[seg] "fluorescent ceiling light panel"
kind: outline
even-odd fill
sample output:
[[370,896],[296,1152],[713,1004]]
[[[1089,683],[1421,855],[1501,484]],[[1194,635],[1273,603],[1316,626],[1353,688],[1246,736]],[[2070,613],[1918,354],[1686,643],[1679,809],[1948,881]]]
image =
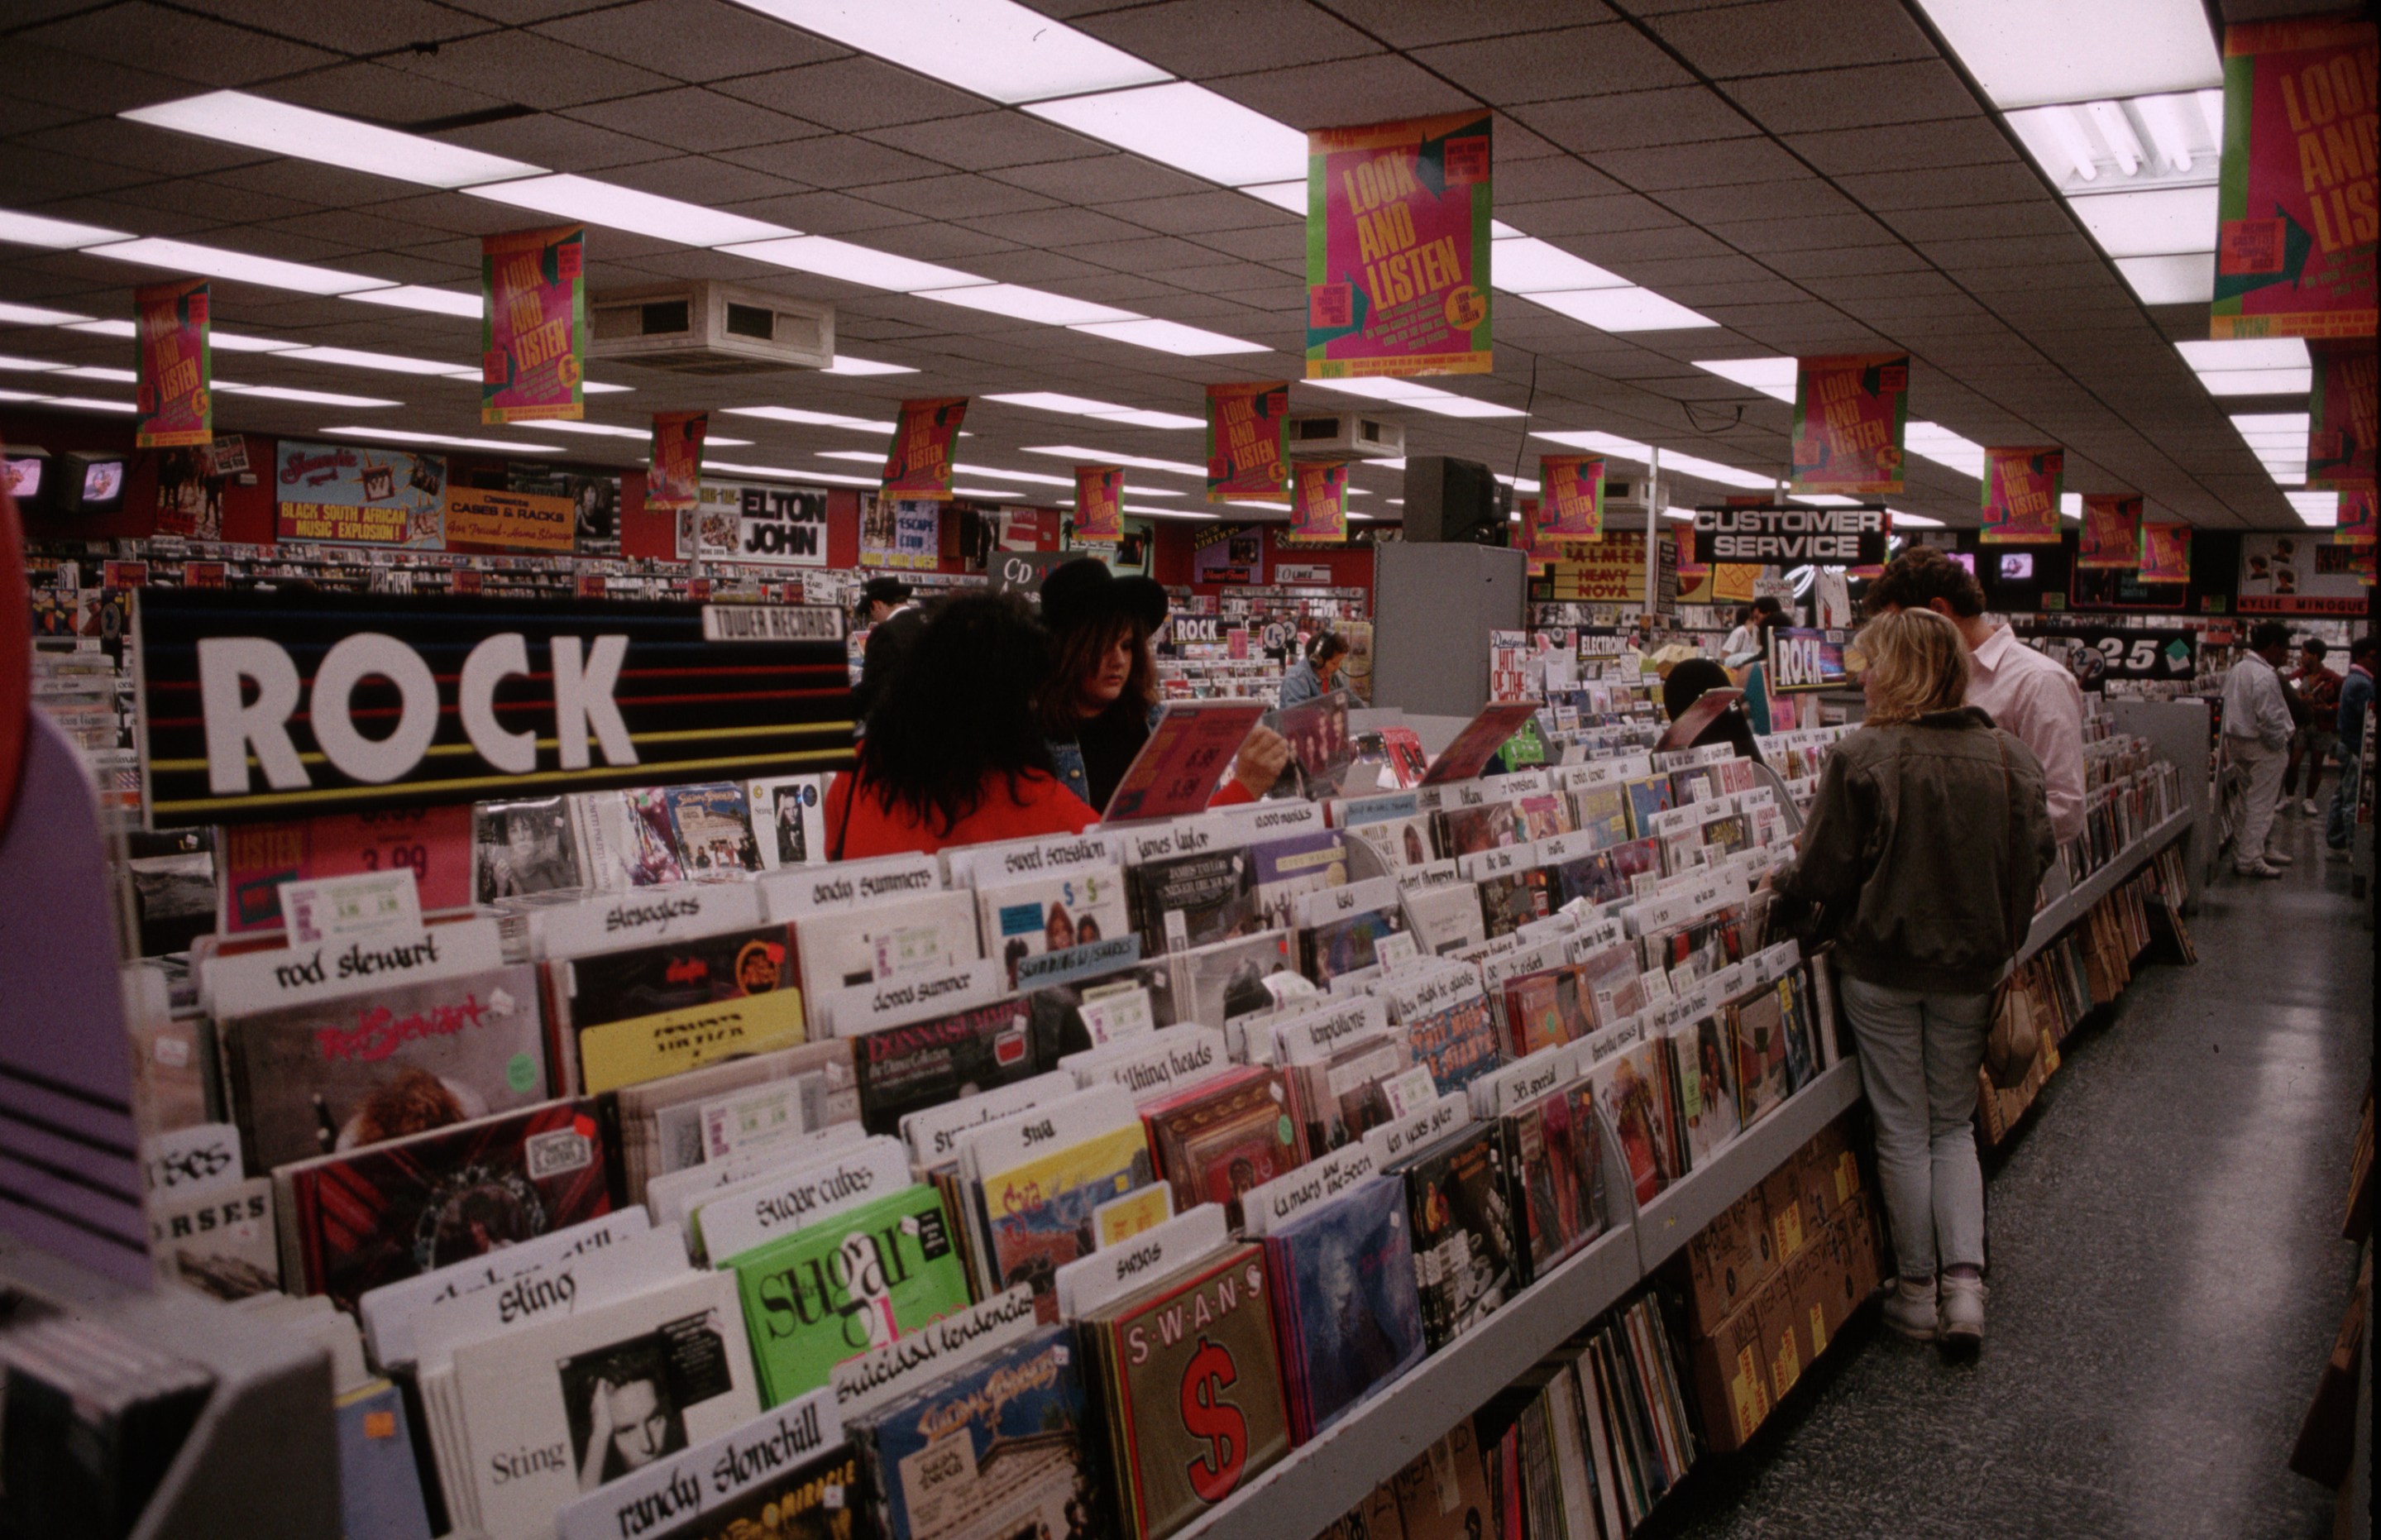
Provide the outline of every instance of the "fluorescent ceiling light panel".
[[2309,368],[2312,356],[2303,338],[2264,338],[2185,340],[2176,343],[2177,350],[2195,372]]
[[1164,319],[1144,318],[1127,321],[1075,324],[1069,329],[1123,343],[1187,357],[1203,357],[1267,351],[1266,346]]
[[212,382],[214,389],[227,393],[303,403],[364,409],[392,408],[405,405],[401,401],[272,385],[244,385],[218,380]]
[[952,491],[955,495],[984,498],[995,500],[1013,500],[1020,495],[1016,487],[996,489],[966,487],[954,484]]
[[1798,361],[1792,358],[1772,357],[1740,360],[1693,361],[1694,367],[1763,393],[1790,405],[1796,398],[1799,373]]
[[1590,450],[1633,460],[1642,464],[1650,462],[1650,446],[1601,432],[1586,431],[1533,431],[1531,436],[1571,447]]
[[1800,495],[1789,497],[1789,501],[1807,506],[1829,507],[1860,506],[1860,500],[1852,497],[1831,495]]
[[915,298],[932,299],[1034,323],[1070,326],[1093,323],[1142,319],[1132,312],[1016,285],[985,283],[972,287],[937,289],[914,293]]
[[305,346],[299,343],[210,329],[210,345],[227,352],[267,353],[293,350]]
[[955,463],[953,469],[955,473],[968,476],[1047,484],[1073,488],[1076,484],[1073,477],[1059,477],[1035,472],[1028,472]]
[[1984,447],[1932,422],[1911,420],[1905,424],[1905,446],[1908,452],[1925,458],[1980,480],[1985,468]]
[[785,227],[700,205],[569,174],[560,174],[465,189],[469,195],[692,247],[719,247],[734,242],[768,241],[798,234]]
[[37,325],[64,325],[87,322],[88,318],[78,314],[42,307],[0,301],[0,323]]
[[128,339],[137,336],[132,321],[117,319],[107,319],[78,322],[61,328],[89,335]]
[[2076,492],[2064,492],[2060,499],[2060,512],[2062,517],[2080,520],[2082,513],[2083,495]]
[[861,477],[766,465],[718,461],[706,458],[701,462],[703,470],[777,478],[806,483],[819,483],[864,487],[875,487],[881,484],[881,478]]
[[1201,86],[1182,80],[1026,106],[1027,112],[1169,166],[1228,186],[1244,187],[1302,179],[1307,174],[1308,135]]
[[883,464],[886,458],[885,453],[848,450],[815,452],[817,458],[821,458],[862,463]]
[[727,252],[772,265],[901,293],[984,284],[991,281],[959,270],[823,237],[805,236],[723,247]]
[[65,368],[60,371],[62,376],[100,381],[109,383],[137,383],[139,376],[135,371],[96,366],[77,366]]
[[1719,324],[1645,288],[1632,287],[1531,293],[1529,300],[1598,329],[1613,333],[1686,329],[1716,326]]
[[1674,471],[1693,476],[1720,484],[1749,490],[1771,491],[1776,487],[1778,478],[1676,451],[1666,451],[1663,456],[1663,471],[1667,474]]
[[1200,429],[1205,426],[1203,420],[1189,418],[1178,414],[1152,410],[1134,409],[1111,413],[1095,414],[1096,420],[1104,422],[1169,431],[1179,431]]
[[351,294],[360,290],[393,287],[387,281],[326,268],[221,250],[173,239],[144,238],[88,249],[92,254],[181,273],[254,284],[326,297]]
[[2212,396],[2304,395],[2312,390],[2312,366],[2294,369],[2258,370],[2208,370],[2198,373],[2200,380]]
[[1155,517],[1212,521],[1218,520],[1222,516],[1210,512],[1125,503],[1120,505],[1123,511]]
[[1281,511],[1290,511],[1290,505],[1285,502],[1248,499],[1227,499],[1230,506],[1260,508]]
[[2302,438],[2311,429],[2311,414],[2305,412],[2287,413],[2248,413],[2232,415],[2229,420],[2244,437],[2258,434],[2295,434]]
[[1109,465],[1160,471],[1203,479],[1207,472],[1203,465],[1143,457],[1116,454],[1074,445],[1025,446],[1020,452],[1068,458],[1082,464]]
[[1535,237],[1495,239],[1490,246],[1491,282],[1497,289],[1521,294],[1547,291],[1580,290],[1634,287],[1629,281]]
[[[335,347],[298,347],[281,356],[306,361],[372,370],[403,374],[446,376],[456,374],[456,366],[450,362]],[[476,370],[469,373],[474,381],[481,377]]]
[[400,285],[344,295],[348,299],[379,305],[406,309],[465,319],[478,319],[484,313],[482,296],[414,285]]
[[2208,186],[2102,193],[2070,200],[2070,206],[2098,244],[2112,257],[2123,258],[2214,251],[2217,224],[2217,189]]
[[1302,383],[1330,391],[1380,400],[1454,418],[1525,417],[1523,410],[1460,396],[1402,378],[1360,377],[1336,380],[1310,380]]
[[1093,416],[1119,413],[1131,409],[1121,405],[1056,392],[989,393],[982,398],[986,400],[1065,414]]
[[916,368],[883,361],[864,360],[838,353],[834,362],[824,370],[826,373],[848,376],[885,375],[920,373]]
[[351,437],[386,440],[402,443],[420,443],[511,453],[524,452],[556,454],[563,453],[562,446],[449,435],[436,433],[353,425],[322,428],[323,434]]
[[120,113],[128,120],[271,153],[441,189],[464,189],[477,184],[543,175],[546,168],[344,117],[233,91],[222,91]]
[[0,371],[43,373],[61,372],[67,367],[59,362],[8,355],[0,355]]
[[2115,265],[2143,304],[2207,304],[2214,298],[2214,252],[2202,251],[2191,253],[2116,259]]
[[0,209],[0,241],[36,247],[67,250],[79,249],[128,238],[126,233],[92,226],[13,211]]
[[726,414],[766,419],[807,425],[833,427],[873,433],[889,434],[897,430],[897,422],[861,419],[843,415],[786,407],[763,406],[758,407],[719,409]]
[[2070,0],[1920,0],[1921,6],[1995,104],[2003,108],[2220,87],[2223,77],[2208,19],[2197,0],[2098,0],[2082,6]]
[[[650,443],[652,436],[650,428],[635,428],[580,421],[573,422],[547,421],[535,423],[533,432],[562,432],[588,436],[604,436]],[[705,434],[704,445],[728,447],[750,446],[751,441]]]
[[52,399],[45,395],[7,389],[0,389],[0,401],[40,402]]
[[1302,218],[1310,213],[1310,188],[1307,178],[1294,180],[1258,184],[1240,188],[1243,192]]
[[79,397],[44,397],[47,405],[74,409],[127,413],[136,413],[138,409],[135,403]]
[[2335,491],[2298,491],[2284,493],[2285,497],[2303,522],[2310,528],[2333,528],[2337,526],[2338,494]]
[[[633,393],[634,387],[619,385],[585,380],[580,384],[583,394],[593,394]],[[475,373],[470,376],[475,380],[480,377]]]
[[850,47],[998,102],[1014,104],[1085,92],[1105,92],[1169,79],[1166,71],[1011,0],[938,0],[931,6],[887,5],[882,0],[739,0],[748,7]]
[[1941,528],[1945,527],[1942,520],[1920,514],[1911,513],[1898,509],[1888,509],[1891,523],[1896,527]]

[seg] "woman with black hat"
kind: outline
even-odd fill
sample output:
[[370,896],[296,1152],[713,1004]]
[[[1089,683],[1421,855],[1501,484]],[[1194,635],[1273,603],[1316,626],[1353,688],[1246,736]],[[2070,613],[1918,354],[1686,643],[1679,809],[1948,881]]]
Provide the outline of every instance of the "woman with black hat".
[[[1160,705],[1149,641],[1166,617],[1165,589],[1146,577],[1117,578],[1099,559],[1086,557],[1062,565],[1051,573],[1040,589],[1043,617],[1053,640],[1056,660],[1039,707],[1059,781],[1094,808],[1103,808],[1149,736]],[[1288,760],[1288,746],[1278,735],[1260,727],[1239,750],[1232,781],[1215,801],[1226,803],[1253,801],[1273,786]]]

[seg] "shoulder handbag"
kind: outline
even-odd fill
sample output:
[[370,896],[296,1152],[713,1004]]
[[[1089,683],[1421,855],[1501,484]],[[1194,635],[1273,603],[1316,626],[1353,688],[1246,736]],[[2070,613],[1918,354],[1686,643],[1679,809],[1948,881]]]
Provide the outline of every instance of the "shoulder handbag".
[[[2011,988],[2015,971],[2013,964],[1995,987],[1988,1006],[1984,1067],[1993,1084],[1999,1089],[2009,1090],[2022,1083],[2040,1054],[2041,1035],[2027,996]],[[2013,853],[2017,848],[2018,831],[2014,816],[2015,790],[2003,734],[1994,731],[2001,763],[2009,849]],[[2031,916],[2019,913],[2021,897],[2009,901],[2012,956],[2021,947]]]

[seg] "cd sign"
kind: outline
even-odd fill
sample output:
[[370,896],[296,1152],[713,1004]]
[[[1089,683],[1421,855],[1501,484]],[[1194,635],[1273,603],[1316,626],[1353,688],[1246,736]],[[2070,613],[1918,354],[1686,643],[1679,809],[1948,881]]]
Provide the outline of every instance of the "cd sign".
[[1880,566],[1886,562],[1891,516],[1882,506],[1824,508],[1775,505],[1697,508],[1694,519],[1694,559],[1699,564]]

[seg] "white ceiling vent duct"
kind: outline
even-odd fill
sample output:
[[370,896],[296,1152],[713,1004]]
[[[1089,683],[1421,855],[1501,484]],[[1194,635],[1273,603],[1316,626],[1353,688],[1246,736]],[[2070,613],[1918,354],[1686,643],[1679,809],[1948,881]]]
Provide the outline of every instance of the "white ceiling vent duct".
[[831,305],[785,298],[706,280],[591,295],[588,303],[592,358],[690,375],[730,376],[802,369],[824,370],[834,362],[835,312]]
[[1288,450],[1292,459],[1327,460],[1400,459],[1405,454],[1403,427],[1354,413],[1291,418],[1287,424]]

